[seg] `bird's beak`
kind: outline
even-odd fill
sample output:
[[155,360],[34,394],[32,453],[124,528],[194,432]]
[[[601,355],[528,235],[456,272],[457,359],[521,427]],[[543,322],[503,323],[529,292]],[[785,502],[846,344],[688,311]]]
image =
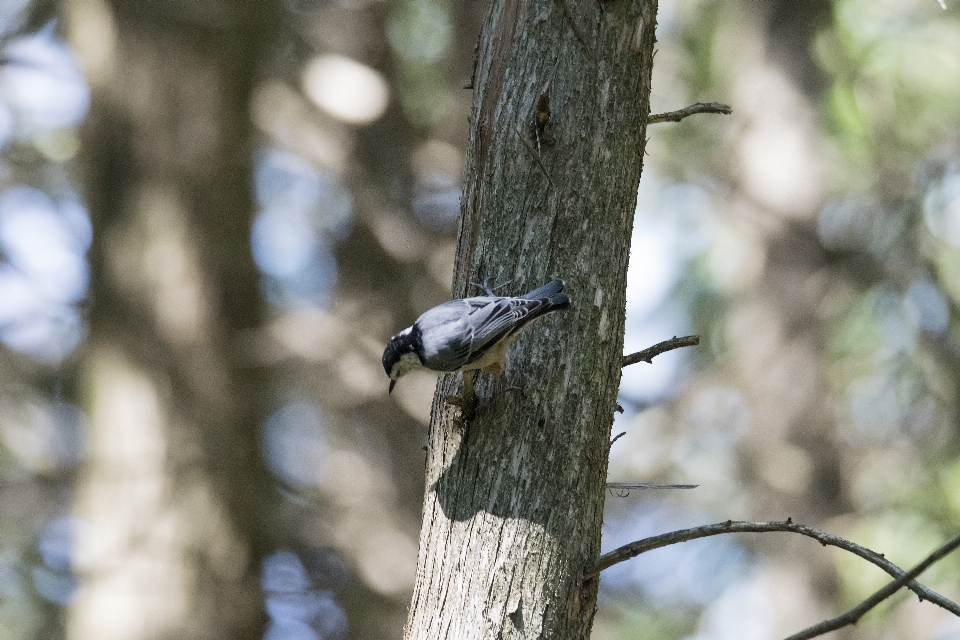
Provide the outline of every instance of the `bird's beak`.
[[389,386],[388,393],[389,394],[391,394],[394,387],[396,383],[396,380],[391,379]]

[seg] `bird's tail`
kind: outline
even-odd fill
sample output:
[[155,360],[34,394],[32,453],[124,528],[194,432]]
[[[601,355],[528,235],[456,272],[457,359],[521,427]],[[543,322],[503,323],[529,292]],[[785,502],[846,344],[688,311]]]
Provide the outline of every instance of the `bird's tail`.
[[560,279],[555,279],[521,297],[532,300],[548,299],[550,303],[549,307],[545,311],[564,309],[569,306],[569,298],[563,291],[566,283]]

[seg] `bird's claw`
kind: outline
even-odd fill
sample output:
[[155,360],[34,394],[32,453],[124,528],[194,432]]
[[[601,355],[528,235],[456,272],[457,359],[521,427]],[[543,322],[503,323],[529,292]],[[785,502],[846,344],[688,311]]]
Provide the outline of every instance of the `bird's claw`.
[[476,415],[477,401],[477,397],[474,390],[473,381],[473,372],[464,372],[463,385],[463,389],[460,395],[449,395],[444,398],[446,402],[461,409],[463,413],[468,419],[472,419]]
[[444,398],[447,403],[460,409],[464,416],[469,420],[476,416],[477,409],[477,400],[475,396],[469,397],[465,397],[462,395],[449,395]]
[[524,389],[520,387],[513,386],[509,386],[502,389],[502,393],[511,392],[515,392],[519,393],[521,397],[526,397],[526,393]]
[[465,398],[461,395],[448,395],[443,399],[449,404],[465,410],[472,404],[475,404],[475,400],[471,401]]
[[489,296],[493,297],[497,291],[510,284],[513,280],[510,280],[496,287],[490,287],[490,281],[494,278],[488,277],[484,279],[482,284],[472,282],[468,283],[482,290]]

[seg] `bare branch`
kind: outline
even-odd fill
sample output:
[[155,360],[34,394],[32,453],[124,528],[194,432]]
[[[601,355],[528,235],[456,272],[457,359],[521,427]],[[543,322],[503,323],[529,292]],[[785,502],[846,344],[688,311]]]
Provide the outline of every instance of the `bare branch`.
[[904,586],[911,582],[925,570],[960,546],[960,534],[934,551],[912,569],[876,592],[871,596],[852,609],[843,614],[832,619],[823,621],[787,638],[786,640],[807,640],[845,626],[855,624],[864,614]]
[[657,344],[641,351],[623,357],[622,368],[639,362],[652,363],[652,359],[656,356],[668,351],[684,347],[700,345],[700,335],[694,335],[677,338],[676,336],[669,340]]
[[666,122],[679,122],[683,119],[692,115],[703,113],[725,114],[726,115],[732,114],[732,106],[719,102],[703,103],[699,102],[682,109],[675,111],[648,115],[647,123],[652,124]]
[[[731,521],[676,531],[627,544],[601,556],[596,564],[585,573],[585,577],[591,577],[614,565],[649,551],[678,543],[710,536],[731,533],[764,532],[788,532],[800,534],[815,539],[823,545],[835,546],[858,556],[872,563],[895,578],[899,579],[906,575],[904,571],[878,553],[842,538],[807,526],[794,523],[789,519],[782,522],[737,522]],[[907,585],[922,600],[927,600],[960,617],[960,605],[915,581],[908,581]]]
[[650,482],[636,482],[632,483],[606,483],[607,490],[619,497],[624,497],[628,496],[631,490],[652,490],[675,489],[693,489],[699,486],[694,484],[658,484]]

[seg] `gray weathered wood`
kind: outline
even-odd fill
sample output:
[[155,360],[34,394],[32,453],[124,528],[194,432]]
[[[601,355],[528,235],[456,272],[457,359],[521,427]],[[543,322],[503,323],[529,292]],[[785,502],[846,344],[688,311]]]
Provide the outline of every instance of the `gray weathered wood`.
[[[460,390],[460,375],[443,375],[434,401],[426,473],[426,490],[417,577],[406,633],[406,638],[588,638],[596,604],[596,579],[583,582],[584,570],[595,562],[599,553],[608,447],[622,360],[626,274],[638,183],[642,166],[653,54],[656,0],[492,0],[480,37],[454,287],[456,295],[468,294],[469,284],[491,276],[496,284],[512,281],[503,291],[521,294],[556,276],[566,280],[573,308],[538,321],[510,348],[506,378],[495,385],[486,373],[476,376],[481,407],[470,421],[443,398]],[[549,120],[540,132],[535,125],[537,112],[545,113],[544,91],[549,95]]]

